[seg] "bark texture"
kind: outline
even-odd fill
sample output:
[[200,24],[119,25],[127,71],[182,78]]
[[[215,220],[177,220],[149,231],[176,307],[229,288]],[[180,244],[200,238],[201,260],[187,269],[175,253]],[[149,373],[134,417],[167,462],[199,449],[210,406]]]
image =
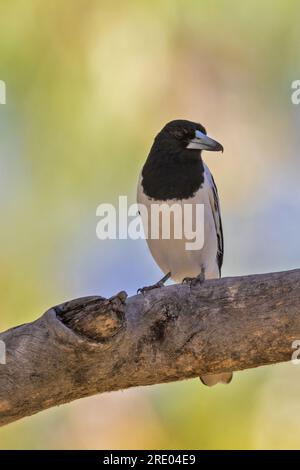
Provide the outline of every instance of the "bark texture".
[[6,364],[0,364],[0,426],[51,407],[94,394],[137,386],[155,384],[197,377],[202,374],[235,371],[290,360],[293,352],[292,342],[300,337],[300,269],[286,272],[247,276],[207,281],[202,285],[191,288],[187,285],[173,285],[128,298],[124,291],[109,299],[98,297],[89,297],[73,300],[52,308],[34,322],[16,327],[0,334],[0,340],[6,344]]

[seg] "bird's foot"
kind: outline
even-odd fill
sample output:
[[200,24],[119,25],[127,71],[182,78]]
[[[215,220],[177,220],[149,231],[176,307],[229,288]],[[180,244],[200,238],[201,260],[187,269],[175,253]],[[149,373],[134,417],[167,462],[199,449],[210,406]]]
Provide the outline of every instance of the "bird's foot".
[[141,293],[142,294],[144,295],[146,292],[157,288],[163,287],[165,282],[171,277],[171,273],[169,272],[160,280],[156,283],[152,285],[143,287],[144,288],[140,288],[137,290],[137,294]]
[[195,277],[194,278],[190,277],[185,277],[182,282],[182,284],[186,284],[190,286],[191,287],[193,287],[199,284],[201,285],[202,284],[205,282],[205,270],[203,266],[201,269],[201,272]]

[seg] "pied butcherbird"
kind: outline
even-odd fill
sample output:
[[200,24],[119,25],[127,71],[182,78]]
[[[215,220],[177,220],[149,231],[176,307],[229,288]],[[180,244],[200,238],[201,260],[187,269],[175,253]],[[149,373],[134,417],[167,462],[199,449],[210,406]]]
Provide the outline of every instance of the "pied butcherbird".
[[[151,289],[162,286],[167,279],[171,277],[176,282],[189,282],[190,286],[205,279],[214,279],[220,277],[223,260],[224,246],[223,234],[219,199],[216,185],[209,169],[202,159],[202,151],[223,151],[223,146],[208,136],[204,127],[200,124],[184,120],[174,120],[165,125],[155,138],[149,154],[139,177],[137,197],[138,204],[147,208],[150,215],[152,204],[167,204],[171,207],[174,203],[187,204],[202,204],[204,208],[204,244],[199,250],[187,250],[184,234],[180,239],[173,237],[166,239],[162,237],[154,238],[148,236],[147,241],[149,248],[154,259],[165,275],[161,280],[152,286],[139,289],[143,294]],[[214,385],[218,383],[229,383],[232,378],[232,373],[222,373],[215,375],[204,375],[200,377],[203,383],[207,385]]]

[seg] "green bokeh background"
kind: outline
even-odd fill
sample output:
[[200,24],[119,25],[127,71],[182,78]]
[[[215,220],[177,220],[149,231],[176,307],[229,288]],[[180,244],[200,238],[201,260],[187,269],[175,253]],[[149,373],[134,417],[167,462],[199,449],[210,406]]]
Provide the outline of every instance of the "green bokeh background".
[[[0,3],[0,77],[7,85],[7,105],[0,105],[0,207],[1,213],[0,284],[1,313],[0,330],[33,320],[49,307],[71,298],[93,294],[109,296],[123,288],[133,295],[138,287],[154,282],[161,275],[143,241],[99,241],[96,237],[96,207],[102,202],[115,203],[119,195],[126,195],[134,202],[137,177],[155,134],[169,119],[182,118],[199,121],[225,146],[224,156],[207,155],[206,161],[214,173],[221,197],[226,248],[223,275],[234,275],[299,267],[300,252],[299,235],[299,150],[300,109],[291,103],[291,82],[300,78],[299,1],[259,0],[138,0],[109,1],[95,0],[14,0]],[[198,448],[207,449],[300,448],[298,425],[300,417],[300,370],[291,363],[237,373],[229,387],[204,388],[197,379],[179,383],[129,390],[86,399],[44,412],[0,429],[0,449],[8,449]]]

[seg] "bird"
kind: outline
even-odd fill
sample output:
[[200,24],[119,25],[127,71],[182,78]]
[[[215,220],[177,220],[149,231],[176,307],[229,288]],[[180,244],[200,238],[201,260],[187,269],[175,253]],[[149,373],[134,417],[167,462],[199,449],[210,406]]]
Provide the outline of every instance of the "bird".
[[[165,204],[170,207],[175,203],[183,207],[187,204],[194,206],[202,203],[204,210],[203,226],[204,242],[200,249],[187,250],[185,236],[176,239],[174,235],[166,238],[162,237],[161,228],[157,237],[146,236],[147,244],[154,259],[164,274],[163,278],[151,286],[147,286],[138,290],[144,295],[150,290],[162,287],[168,279],[182,283],[188,283],[192,286],[207,279],[217,279],[221,277],[221,270],[223,262],[224,242],[218,190],[213,177],[208,167],[203,160],[201,151],[223,152],[223,147],[220,143],[208,136],[206,130],[201,124],[182,119],[176,119],[166,124],[156,136],[147,158],[139,175],[137,193],[137,201],[143,224],[148,230],[151,223],[151,206]],[[229,383],[232,378],[232,373],[225,373],[201,375],[200,379],[204,385],[212,386],[218,383]],[[176,227],[176,221],[174,217],[172,228]],[[140,209],[147,208],[147,215]]]

